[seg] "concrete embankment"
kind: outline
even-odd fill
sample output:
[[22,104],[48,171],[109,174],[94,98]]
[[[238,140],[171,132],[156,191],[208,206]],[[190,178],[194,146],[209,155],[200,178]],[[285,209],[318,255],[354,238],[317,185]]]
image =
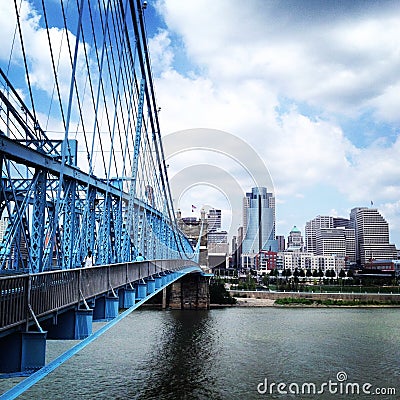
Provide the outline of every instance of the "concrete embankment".
[[[232,290],[228,292],[238,300],[242,299],[247,300],[254,299],[276,301],[274,300],[285,298],[294,298],[309,299],[317,301],[318,300],[334,300],[357,301],[372,301],[381,302],[400,301],[400,294],[357,293],[321,293],[299,292],[279,292],[257,291],[238,291]],[[258,306],[263,303],[258,302]],[[241,305],[244,303],[240,301]],[[247,305],[251,305],[249,302]]]

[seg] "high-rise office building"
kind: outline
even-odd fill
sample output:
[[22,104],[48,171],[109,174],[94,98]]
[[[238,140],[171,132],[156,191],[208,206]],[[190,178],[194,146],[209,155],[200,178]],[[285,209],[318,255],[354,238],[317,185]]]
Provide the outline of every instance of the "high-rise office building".
[[245,231],[247,224],[247,210],[250,206],[250,199],[251,195],[250,193],[246,193],[246,195],[243,199],[242,210],[242,226]]
[[371,260],[388,259],[395,259],[397,252],[395,245],[389,243],[389,225],[377,209],[362,207],[358,207],[351,210],[350,219],[355,231],[356,255],[357,263],[363,266]]
[[[253,197],[253,191],[251,192],[246,193],[246,195],[243,199],[243,211],[242,209],[243,215],[243,227],[246,232],[246,228],[248,225],[248,214],[247,209],[250,208],[251,201]],[[266,204],[268,208],[272,210],[272,215],[274,223],[273,230],[273,234],[275,238],[275,223],[276,219],[275,212],[275,198],[272,193],[270,193],[266,192]],[[251,190],[256,189],[255,187]]]
[[355,233],[355,229],[353,228],[342,228],[345,236],[346,246],[346,259],[347,263],[351,264],[355,264],[356,262],[356,248]]
[[238,229],[237,235],[236,254],[235,258],[236,264],[236,266],[240,266],[241,262],[242,250],[242,245],[244,237],[244,230],[242,226],[241,225]]
[[333,228],[339,228],[343,229],[343,233],[345,238],[346,253],[346,257],[345,257],[347,265],[356,263],[355,234],[355,230],[349,218],[337,217],[333,217]]
[[244,239],[242,245],[242,254],[253,254],[257,253],[261,250],[268,250],[277,251],[277,242],[275,238],[275,203],[273,193],[268,193],[266,187],[253,187],[251,193],[246,193],[246,198],[243,209],[247,216],[243,220],[247,223],[244,227]]
[[346,237],[343,229],[337,228],[319,228],[316,233],[316,255],[327,256],[336,255],[340,257],[346,257]]
[[328,216],[317,216],[316,218],[306,223],[306,241],[307,251],[319,256],[335,256],[345,258],[348,264],[355,262],[355,233],[354,228],[350,228],[350,220],[343,218],[339,218]]
[[222,223],[221,225],[222,217],[222,213],[220,209],[210,209],[208,213],[207,214],[208,228],[208,232],[214,232],[221,229]]
[[207,214],[208,230],[207,238],[208,248],[208,261],[210,268],[226,266],[227,258],[229,261],[229,254],[228,233],[221,230],[221,225],[222,213],[220,209],[210,209]]
[[333,217],[327,216],[319,216],[310,221],[306,222],[305,233],[306,248],[307,252],[310,252],[316,254],[317,245],[316,238],[317,230],[323,228],[333,228]]

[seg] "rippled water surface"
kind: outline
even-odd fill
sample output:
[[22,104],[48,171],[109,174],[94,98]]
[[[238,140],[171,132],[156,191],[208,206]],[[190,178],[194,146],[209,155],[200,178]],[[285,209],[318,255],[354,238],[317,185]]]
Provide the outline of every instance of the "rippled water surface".
[[[257,393],[257,386],[267,378],[268,382],[302,383],[311,382],[318,384],[336,379],[338,372],[346,372],[348,382],[370,383],[375,387],[397,387],[397,396],[379,396],[379,398],[400,398],[400,309],[249,308],[227,308],[208,311],[162,311],[150,310],[136,311],[126,318],[26,392],[21,398],[29,399],[225,399],[298,398],[359,398],[364,396],[343,396],[323,394],[318,396],[263,394]],[[48,343],[48,357],[53,357],[70,344],[64,341]],[[2,392],[16,380],[2,380],[0,384]]]

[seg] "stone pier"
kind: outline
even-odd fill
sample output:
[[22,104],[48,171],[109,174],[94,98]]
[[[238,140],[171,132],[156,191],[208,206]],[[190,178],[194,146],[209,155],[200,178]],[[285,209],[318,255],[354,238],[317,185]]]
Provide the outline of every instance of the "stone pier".
[[172,284],[169,301],[169,307],[172,309],[188,309],[192,310],[203,309],[210,309],[209,278],[206,277],[199,274],[188,274]]

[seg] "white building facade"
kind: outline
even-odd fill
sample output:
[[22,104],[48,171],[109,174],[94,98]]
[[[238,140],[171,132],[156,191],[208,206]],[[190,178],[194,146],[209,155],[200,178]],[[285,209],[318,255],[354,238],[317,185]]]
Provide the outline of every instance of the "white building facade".
[[377,209],[361,207],[351,209],[350,219],[355,230],[355,245],[357,262],[363,266],[372,260],[387,259],[395,259],[397,255],[397,251],[395,245],[389,243],[389,225]]

